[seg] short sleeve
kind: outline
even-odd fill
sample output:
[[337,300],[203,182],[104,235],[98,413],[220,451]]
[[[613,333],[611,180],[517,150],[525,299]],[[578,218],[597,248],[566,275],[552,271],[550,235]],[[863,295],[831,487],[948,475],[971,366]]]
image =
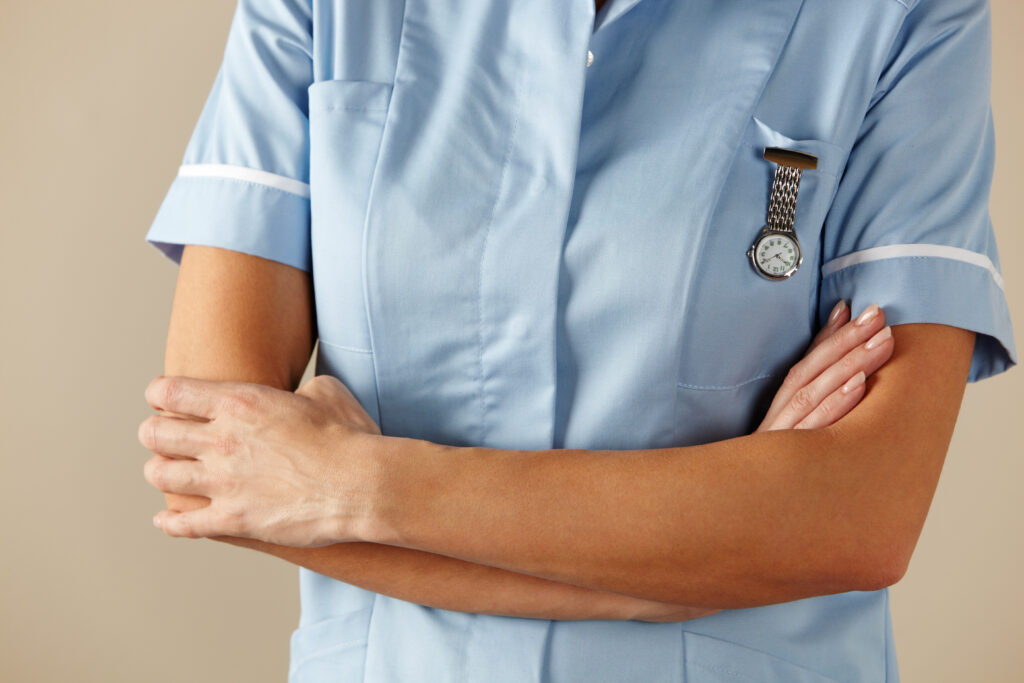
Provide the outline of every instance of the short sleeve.
[[911,5],[852,148],[824,228],[819,320],[824,320],[835,301],[844,297],[856,311],[876,300],[884,309],[889,323],[939,323],[976,331],[977,337],[970,374],[971,382],[1001,372],[1016,363],[1016,352],[988,204],[994,164],[994,135],[990,102],[991,46],[989,6],[984,0],[924,0]]
[[304,0],[240,0],[234,15],[222,64],[185,152],[184,159],[145,239],[178,263],[185,243],[221,247],[270,259],[307,271],[311,269],[310,243],[308,87],[313,81],[311,8]]

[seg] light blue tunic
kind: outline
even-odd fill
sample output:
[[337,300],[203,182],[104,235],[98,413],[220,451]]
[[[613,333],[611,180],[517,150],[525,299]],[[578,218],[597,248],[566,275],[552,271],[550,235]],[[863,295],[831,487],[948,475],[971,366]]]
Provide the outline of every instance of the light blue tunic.
[[[222,69],[148,239],[177,261],[184,243],[214,245],[277,260],[313,272],[320,339],[318,371],[342,378],[386,433],[451,444],[523,449],[636,449],[702,443],[751,432],[777,386],[840,297],[858,310],[877,300],[892,323],[939,322],[979,332],[970,379],[985,378],[1015,363],[1013,338],[987,206],[994,154],[989,98],[989,10],[983,0],[612,0],[595,16],[592,0],[241,0],[231,31]],[[291,641],[291,682],[508,682],[897,681],[886,590],[833,595],[661,625],[634,621],[548,621],[451,612],[375,594],[301,569],[302,617]],[[766,145],[818,155],[819,168],[804,173],[795,218],[805,262],[791,279],[775,283],[757,276],[745,254],[764,224],[774,165],[761,158]]]

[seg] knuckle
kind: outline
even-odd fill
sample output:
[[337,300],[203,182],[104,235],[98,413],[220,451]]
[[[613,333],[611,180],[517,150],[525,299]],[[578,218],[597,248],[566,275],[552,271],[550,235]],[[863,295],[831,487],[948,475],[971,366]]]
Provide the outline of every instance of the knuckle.
[[794,407],[800,410],[808,410],[814,407],[814,398],[809,387],[801,387],[793,396],[791,402]]
[[831,335],[822,342],[826,344],[833,350],[840,350],[845,348],[849,344],[848,339],[848,335],[837,333]]
[[260,402],[258,393],[250,388],[239,388],[231,391],[221,398],[221,408],[229,414],[240,415],[251,413],[258,409]]
[[848,377],[852,376],[857,371],[860,369],[860,365],[859,358],[853,354],[847,354],[838,361],[838,367],[842,370],[844,375]]
[[830,401],[825,400],[816,410],[822,420],[826,425],[830,425],[836,418],[836,406]]
[[197,483],[197,478],[195,468],[191,467],[186,467],[183,471],[180,478],[182,479],[181,484],[181,489],[184,491],[194,491]]
[[160,407],[175,405],[178,403],[183,391],[183,386],[181,380],[174,378],[163,378],[158,385],[156,394]]
[[246,531],[246,516],[244,510],[233,508],[223,512],[223,528],[231,535],[240,535]]
[[236,439],[232,436],[228,434],[217,434],[213,440],[213,447],[216,452],[222,455],[231,455],[237,450],[238,444]]
[[191,520],[186,517],[188,516],[179,517],[181,535],[185,537],[194,539],[198,537],[194,526]]

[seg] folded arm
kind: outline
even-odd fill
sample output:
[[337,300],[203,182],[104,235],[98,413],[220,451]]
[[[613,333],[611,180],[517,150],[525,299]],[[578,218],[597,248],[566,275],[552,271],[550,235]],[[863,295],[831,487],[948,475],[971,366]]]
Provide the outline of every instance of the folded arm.
[[456,448],[394,437],[378,438],[381,481],[368,539],[425,550],[555,580],[657,600],[718,607],[742,608],[852,590],[873,590],[893,584],[904,574],[934,494],[965,386],[973,348],[973,333],[949,326],[920,324],[893,327],[896,353],[870,380],[867,395],[851,413],[824,429],[769,431],[701,446],[631,451],[516,451],[479,448]]
[[[682,543],[683,536],[702,538],[685,527],[708,520],[665,505],[664,539],[643,526],[653,518],[650,500],[663,504],[674,498],[701,501],[728,517],[737,492],[730,473],[745,467],[744,477],[768,469],[756,459],[764,451],[734,439],[727,451],[676,448],[657,451],[503,451],[475,448],[449,448],[415,440],[380,437],[360,441],[372,421],[337,381],[306,384],[296,395],[247,384],[176,379],[153,384],[147,394],[153,406],[189,408],[184,413],[213,416],[208,410],[229,410],[208,425],[150,417],[139,437],[155,452],[157,442],[182,448],[167,452],[201,457],[197,465],[148,463],[150,482],[162,490],[211,492],[215,486],[218,505],[189,514],[160,514],[179,530],[171,535],[224,535],[246,535],[298,545],[357,540],[381,542],[409,551],[448,556],[449,567],[437,578],[451,584],[451,559],[474,563],[473,574],[500,577],[500,588],[507,591],[511,577],[487,573],[487,567],[511,570],[535,600],[540,585],[525,583],[525,577],[554,582],[567,598],[565,583],[613,595],[616,610],[625,605],[630,618],[661,619],[667,607],[678,620],[697,613],[657,594],[678,589],[678,584],[664,584],[680,567],[674,554],[716,549],[716,542],[687,549],[661,545],[663,540]],[[839,389],[851,367],[873,373],[893,352],[881,314],[864,324],[827,326],[815,349],[794,369],[761,428],[820,427],[834,422],[864,395],[862,382]],[[764,598],[755,585],[737,586],[716,566],[686,568],[694,585],[717,584],[702,595],[687,594],[711,609],[728,603],[736,589],[757,604],[795,599],[790,592]],[[219,314],[207,316],[215,330],[192,329],[190,338],[204,340],[204,352],[219,345],[208,341],[235,327],[223,321],[275,297],[250,297],[254,278],[250,278],[237,297],[212,297]],[[335,534],[321,500],[349,509],[375,507],[371,534]],[[329,556],[317,550],[269,549],[245,542],[301,564],[333,558],[309,568],[336,571],[344,550]],[[215,277],[222,265],[233,278],[257,265],[227,267],[225,260],[246,257],[220,255],[198,275],[183,262],[181,278],[191,281]],[[735,537],[736,528],[719,523],[717,547],[748,542],[756,550],[765,539],[752,537],[761,527],[752,521],[746,537]],[[217,438],[247,443],[242,472],[235,457],[210,446]],[[800,494],[802,481],[774,479],[774,495]],[[281,478],[306,467],[309,474],[296,486],[281,486]],[[602,598],[584,593],[588,619],[594,617],[594,600],[604,610]],[[818,592],[848,590],[845,575]],[[367,574],[366,582],[388,581],[385,567]],[[377,481],[358,480],[359,465],[378,476]],[[782,574],[778,580],[801,584],[805,576]],[[309,514],[296,515],[297,490]],[[543,499],[527,511],[514,501]],[[668,558],[658,567],[650,563],[667,549]],[[425,585],[418,571],[407,586]],[[877,332],[875,350],[862,342]],[[582,512],[595,513],[585,524],[577,523]],[[628,593],[648,604],[622,602]],[[469,607],[468,611],[507,612],[501,609]],[[196,374],[196,369],[174,369],[171,374]],[[732,552],[745,557],[745,546],[735,545]],[[394,594],[373,582],[365,587]],[[212,291],[233,292],[221,282]],[[385,549],[374,548],[375,557],[387,556]],[[613,520],[615,509],[631,511]],[[659,613],[644,612],[652,601]],[[354,584],[352,576],[330,574]],[[765,498],[768,509],[778,501]],[[796,588],[802,598],[808,586]]]
[[[181,262],[166,349],[165,374],[259,383],[291,391],[297,386],[309,359],[316,336],[311,282],[307,272],[228,250],[187,245]],[[218,536],[219,540],[264,552],[353,585],[415,603],[458,611],[549,619],[685,619],[698,617],[715,610],[672,605],[576,586],[416,550],[369,543],[344,543],[315,548],[294,548],[238,538]],[[204,497],[167,493],[167,509],[182,511],[203,507],[210,502]]]

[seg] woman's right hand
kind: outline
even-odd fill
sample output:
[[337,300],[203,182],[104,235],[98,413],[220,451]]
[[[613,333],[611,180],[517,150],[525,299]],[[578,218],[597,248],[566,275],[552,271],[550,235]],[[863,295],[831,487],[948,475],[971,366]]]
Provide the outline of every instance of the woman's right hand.
[[840,301],[833,310],[827,324],[816,336],[802,359],[791,368],[775,396],[766,415],[756,432],[785,429],[812,429],[826,427],[836,422],[854,408],[865,394],[865,379],[891,358],[894,346],[890,328],[886,326],[884,313],[875,303],[868,307],[854,320],[850,320],[850,310],[845,301]]

